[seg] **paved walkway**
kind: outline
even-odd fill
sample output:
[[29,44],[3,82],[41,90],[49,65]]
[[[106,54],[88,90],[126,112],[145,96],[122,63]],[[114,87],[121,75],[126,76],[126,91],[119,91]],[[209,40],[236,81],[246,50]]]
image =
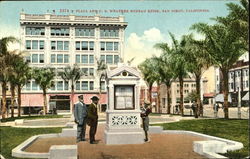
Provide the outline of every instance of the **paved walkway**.
[[[118,145],[104,145],[104,132],[105,124],[99,124],[98,129],[96,136],[96,140],[98,141],[98,144],[89,144],[89,139],[88,135],[89,127],[87,127],[86,136],[87,141],[78,143],[78,151],[79,159],[204,159],[204,157],[194,152],[193,151],[193,141],[199,141],[204,140],[203,138],[191,136],[192,135],[172,134],[150,134],[150,142],[142,144]],[[75,144],[75,137],[62,137],[60,138],[39,139],[33,143],[30,147],[29,147],[24,151],[33,152],[48,152],[50,146],[55,144],[59,145],[64,144]]]

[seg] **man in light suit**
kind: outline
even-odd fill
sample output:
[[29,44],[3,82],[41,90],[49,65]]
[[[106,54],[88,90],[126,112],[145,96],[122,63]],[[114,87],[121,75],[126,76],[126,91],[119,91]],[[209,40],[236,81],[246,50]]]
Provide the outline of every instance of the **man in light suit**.
[[80,101],[75,104],[74,105],[74,112],[75,122],[77,125],[77,142],[84,141],[86,141],[85,136],[86,129],[87,115],[87,108],[85,104],[84,105],[83,95],[79,95],[78,98],[79,100]]

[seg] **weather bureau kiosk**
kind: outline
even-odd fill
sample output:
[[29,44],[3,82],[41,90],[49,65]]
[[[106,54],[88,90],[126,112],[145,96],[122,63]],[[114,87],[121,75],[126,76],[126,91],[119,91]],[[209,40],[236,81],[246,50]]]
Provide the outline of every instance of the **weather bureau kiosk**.
[[140,105],[139,101],[140,95],[140,88],[139,84],[140,78],[140,73],[136,69],[125,64],[120,64],[115,68],[109,68],[107,75],[107,90],[108,106],[106,112],[106,126],[104,134],[105,136],[105,144],[137,144],[144,143],[144,135],[142,127],[141,129]]

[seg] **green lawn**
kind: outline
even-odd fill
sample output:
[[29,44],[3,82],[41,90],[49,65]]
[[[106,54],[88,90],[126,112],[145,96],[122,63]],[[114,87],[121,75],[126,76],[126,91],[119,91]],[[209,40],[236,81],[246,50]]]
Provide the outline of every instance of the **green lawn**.
[[209,135],[220,137],[227,139],[228,139],[241,142],[244,146],[244,148],[240,150],[228,152],[227,154],[222,154],[230,158],[235,159],[241,159],[247,156],[249,156],[249,135],[248,137],[249,131],[249,125],[248,120],[238,120],[212,119],[202,119],[198,120],[185,120],[178,122],[173,123],[157,124],[154,125],[158,125],[163,126],[164,130],[184,130],[193,131]]
[[56,133],[60,133],[62,129],[63,128],[22,128],[4,127],[0,127],[0,142],[1,140],[0,150],[1,154],[7,159],[17,159],[13,157],[12,158],[11,153],[12,149],[14,148],[30,137],[36,135],[41,134]]
[[10,118],[12,117],[9,118],[1,119],[1,122],[4,122],[13,121],[17,119],[22,119],[29,120],[36,119],[40,119],[55,118],[63,118],[63,115],[37,115],[35,116],[25,116]]

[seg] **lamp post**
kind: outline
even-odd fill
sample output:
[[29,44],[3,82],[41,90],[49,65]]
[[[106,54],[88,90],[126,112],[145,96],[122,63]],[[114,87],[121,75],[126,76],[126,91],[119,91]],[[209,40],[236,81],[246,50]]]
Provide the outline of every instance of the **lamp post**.
[[238,118],[241,119],[241,91],[239,86],[238,89]]

